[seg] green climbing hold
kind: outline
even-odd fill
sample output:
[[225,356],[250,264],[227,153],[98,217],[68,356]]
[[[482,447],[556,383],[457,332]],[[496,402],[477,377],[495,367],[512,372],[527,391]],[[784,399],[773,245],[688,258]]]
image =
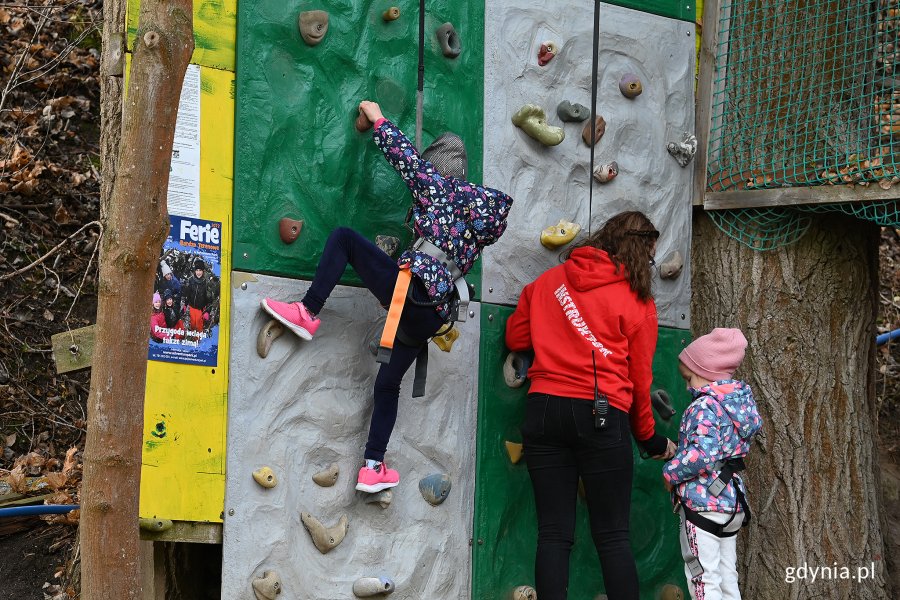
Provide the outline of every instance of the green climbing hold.
[[549,146],[554,146],[560,144],[566,136],[562,128],[549,125],[546,120],[546,115],[544,110],[540,106],[532,104],[526,104],[515,113],[512,118],[512,123],[523,130],[528,135],[543,144]]

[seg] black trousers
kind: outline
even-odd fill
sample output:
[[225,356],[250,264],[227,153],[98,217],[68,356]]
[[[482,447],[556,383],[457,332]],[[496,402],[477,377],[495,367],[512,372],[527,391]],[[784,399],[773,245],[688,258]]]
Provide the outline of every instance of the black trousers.
[[[389,306],[399,270],[398,263],[374,244],[352,229],[342,227],[334,230],[327,240],[312,283],[302,302],[310,310],[318,314],[349,264],[382,306]],[[417,357],[420,347],[409,346],[397,340],[394,345],[389,364],[380,364],[374,387],[374,406],[364,458],[382,462],[397,419],[400,389],[403,377]],[[409,336],[426,341],[443,326],[444,322],[433,307],[406,302],[402,312],[399,325]],[[411,283],[413,298],[421,302],[430,300],[423,283],[415,276]]]
[[610,406],[606,428],[595,430],[591,401],[543,394],[530,394],[527,399],[526,416],[521,429],[525,456],[534,491],[538,523],[538,540],[535,564],[536,593],[540,600],[567,600],[570,554],[574,539],[576,504],[579,476],[583,482],[589,512],[592,538],[598,553],[608,600],[638,600],[638,579],[629,539],[629,528],[633,465],[628,414]]

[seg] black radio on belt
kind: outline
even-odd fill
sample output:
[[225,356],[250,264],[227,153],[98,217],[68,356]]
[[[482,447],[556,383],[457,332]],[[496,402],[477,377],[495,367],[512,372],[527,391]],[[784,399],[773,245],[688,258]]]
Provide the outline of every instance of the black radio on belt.
[[597,430],[605,428],[607,424],[609,406],[609,402],[606,395],[600,393],[598,385],[596,369],[595,354],[592,350],[592,360],[594,372],[594,399],[593,406],[594,426]]

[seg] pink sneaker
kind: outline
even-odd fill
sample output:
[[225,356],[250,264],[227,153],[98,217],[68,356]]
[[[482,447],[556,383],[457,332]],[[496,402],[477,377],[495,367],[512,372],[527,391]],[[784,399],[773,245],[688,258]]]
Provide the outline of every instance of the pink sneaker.
[[396,470],[390,469],[382,462],[374,469],[363,466],[359,472],[356,490],[370,493],[374,493],[399,485],[399,474]]
[[305,340],[311,340],[320,324],[320,319],[312,316],[301,302],[287,303],[268,298],[261,300],[261,307],[276,319],[287,327],[293,332]]

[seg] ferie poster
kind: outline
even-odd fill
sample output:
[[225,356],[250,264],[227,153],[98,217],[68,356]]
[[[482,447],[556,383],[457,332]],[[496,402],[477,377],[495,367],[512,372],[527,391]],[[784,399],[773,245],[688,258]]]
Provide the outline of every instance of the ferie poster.
[[221,223],[183,216],[169,215],[170,228],[157,269],[153,294],[148,359],[153,360],[207,366],[217,366],[220,304],[221,251]]

